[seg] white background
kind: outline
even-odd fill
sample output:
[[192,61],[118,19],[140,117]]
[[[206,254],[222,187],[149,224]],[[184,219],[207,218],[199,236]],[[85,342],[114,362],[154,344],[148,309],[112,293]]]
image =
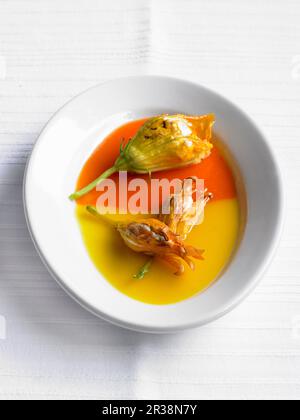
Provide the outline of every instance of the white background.
[[[299,196],[300,178],[300,0],[0,0],[0,398],[226,398],[248,399],[253,398],[300,398],[300,203]],[[41,129],[56,109],[77,93],[104,80],[120,76],[152,73],[178,76],[199,82],[229,97],[253,116],[267,134],[279,158],[285,179],[287,216],[283,238],[275,260],[257,290],[236,310],[221,320],[201,329],[171,336],[155,336],[132,333],[107,324],[84,311],[59,288],[46,271],[35,251],[26,228],[22,207],[22,178],[26,161]]]

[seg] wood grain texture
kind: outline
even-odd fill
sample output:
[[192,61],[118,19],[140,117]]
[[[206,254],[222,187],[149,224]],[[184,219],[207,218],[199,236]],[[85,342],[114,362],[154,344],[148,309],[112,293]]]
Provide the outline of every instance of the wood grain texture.
[[[299,195],[300,179],[300,4],[298,0],[184,0],[30,0],[0,0],[0,329],[0,399],[25,398],[115,398],[300,399],[300,200]],[[204,328],[172,336],[147,336],[118,329],[88,314],[69,298],[50,277],[37,255],[26,228],[22,205],[22,179],[26,161],[41,129],[53,113],[75,94],[99,82],[119,76],[153,73],[171,75],[190,79],[207,85],[232,99],[256,119],[268,136],[281,165],[285,180],[287,217],[282,242],[272,265],[257,290],[236,310],[221,320]]]

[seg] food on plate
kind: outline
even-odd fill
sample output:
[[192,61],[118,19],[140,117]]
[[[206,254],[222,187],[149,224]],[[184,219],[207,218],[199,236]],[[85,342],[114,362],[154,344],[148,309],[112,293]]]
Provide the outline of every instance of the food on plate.
[[[115,227],[123,239],[126,245],[134,251],[140,253],[153,257],[146,264],[146,271],[145,264],[135,277],[139,279],[143,278],[147,272],[148,273],[154,257],[168,264],[176,275],[181,275],[185,272],[184,260],[190,268],[194,270],[195,265],[191,258],[202,260],[204,251],[187,245],[184,241],[195,225],[199,223],[205,206],[211,197],[211,194],[201,195],[196,199],[192,196],[196,191],[196,179],[191,177],[183,182],[182,188],[171,196],[169,205],[165,214],[162,210],[157,217],[151,216],[151,218],[135,220],[134,219],[115,223]],[[96,216],[101,216],[95,207],[91,206],[87,206],[87,211]]]
[[145,122],[133,138],[129,140],[126,144],[121,143],[120,148],[120,154],[112,167],[107,170],[90,183],[78,191],[69,196],[71,200],[75,200],[86,194],[97,186],[102,181],[118,171],[127,171],[140,174],[156,172],[168,169],[173,169],[198,163],[209,156],[213,146],[210,142],[214,120],[214,115],[211,114],[202,116],[188,117],[181,115],[163,115],[151,118]]
[[191,182],[184,182],[181,190],[176,192],[171,196],[169,212],[166,213],[162,212],[159,215],[159,220],[163,221],[170,229],[173,232],[183,240],[185,240],[193,228],[195,226],[200,223],[201,218],[203,215],[204,207],[212,197],[212,194],[205,191],[200,195],[194,199],[193,195],[197,193],[196,184],[196,178],[192,177],[187,180]]
[[[103,140],[84,165],[77,181],[76,212],[84,243],[91,260],[103,277],[99,276],[99,281],[107,281],[120,291],[131,298],[151,304],[172,304],[188,298],[207,289],[219,276],[229,263],[236,249],[241,229],[240,204],[236,186],[234,160],[222,141],[211,129],[215,118],[210,114],[202,117],[174,116],[163,115],[155,118],[132,121],[118,128]],[[179,179],[182,183],[182,187],[167,194],[161,190],[157,211],[153,211],[150,199],[145,212],[138,214],[129,213],[120,196],[121,181],[114,162],[118,162],[118,168],[128,170],[126,203],[130,203],[136,193],[129,188],[131,181],[141,181],[151,189],[151,182]],[[115,212],[106,202],[103,214],[98,201],[105,196],[105,191],[89,187],[99,181],[99,175],[108,173],[113,166],[115,173],[109,176],[116,188]],[[204,184],[199,191],[198,180],[203,180]],[[165,203],[169,203],[169,212],[164,211]]]
[[157,219],[152,218],[117,226],[117,229],[127,246],[133,250],[133,251],[156,257],[160,260],[165,262],[171,267],[174,274],[179,275],[184,274],[184,261],[192,270],[195,267],[192,258],[199,259],[199,260],[203,259],[203,251],[188,245],[177,235],[165,224]]

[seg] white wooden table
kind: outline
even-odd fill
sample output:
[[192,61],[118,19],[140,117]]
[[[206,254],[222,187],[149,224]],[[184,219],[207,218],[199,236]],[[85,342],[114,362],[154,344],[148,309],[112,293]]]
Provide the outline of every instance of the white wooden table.
[[[0,0],[0,398],[126,398],[206,398],[210,399],[299,398],[300,392],[300,155],[300,2],[295,0],[65,0]],[[22,178],[26,161],[41,129],[56,109],[77,93],[97,83],[113,77],[146,73],[173,75],[197,81],[229,97],[253,116],[268,135],[281,164],[285,178],[287,216],[285,230],[277,256],[258,289],[236,310],[221,320],[204,328],[172,336],[155,336],[132,333],[112,326],[88,314],[69,298],[50,277],[35,251],[26,228],[22,207]]]

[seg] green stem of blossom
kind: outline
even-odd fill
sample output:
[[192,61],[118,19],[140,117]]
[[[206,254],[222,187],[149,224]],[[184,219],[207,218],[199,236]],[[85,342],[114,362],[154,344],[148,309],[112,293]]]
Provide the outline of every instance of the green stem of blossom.
[[[151,257],[141,268],[138,272],[137,274],[133,275],[133,278],[140,280],[144,278],[146,274],[150,271],[151,266],[153,262],[154,257]],[[90,214],[94,216],[99,217],[100,215],[97,210],[96,207],[91,206],[87,206],[86,209]]]
[[136,279],[140,280],[144,278],[146,274],[150,271],[151,266],[153,262],[153,257],[151,257],[141,268],[137,274],[133,276]]
[[119,170],[116,166],[113,166],[102,174],[98,178],[82,189],[70,195],[69,198],[71,201],[76,200],[80,198],[85,195],[91,191],[102,181],[106,179]]

